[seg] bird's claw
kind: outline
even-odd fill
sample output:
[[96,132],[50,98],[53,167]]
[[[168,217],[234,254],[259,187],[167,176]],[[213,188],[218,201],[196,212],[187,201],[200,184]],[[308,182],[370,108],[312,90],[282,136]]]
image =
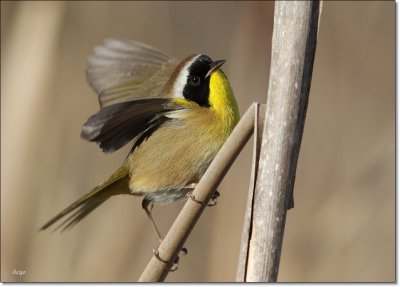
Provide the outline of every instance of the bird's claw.
[[184,247],[179,251],[184,253],[183,254],[183,255],[187,255],[188,253],[188,252],[187,248]]
[[[176,271],[178,269],[179,261],[180,257],[178,255],[175,260],[170,269],[167,269],[171,272],[173,272]],[[153,252],[156,259],[168,265],[169,263],[168,261],[163,259],[160,257],[158,249],[153,248]],[[188,252],[187,248],[184,247],[179,251],[184,253],[182,254],[187,256]]]

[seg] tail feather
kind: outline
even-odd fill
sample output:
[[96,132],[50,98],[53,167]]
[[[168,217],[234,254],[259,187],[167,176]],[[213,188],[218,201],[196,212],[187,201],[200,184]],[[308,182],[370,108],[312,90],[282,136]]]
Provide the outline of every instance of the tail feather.
[[69,215],[55,230],[62,228],[62,231],[72,228],[74,226],[110,197],[119,194],[129,194],[129,182],[128,171],[124,166],[119,169],[107,180],[94,188],[88,193],[76,201],[52,218],[44,225],[39,229],[43,231],[66,216]]

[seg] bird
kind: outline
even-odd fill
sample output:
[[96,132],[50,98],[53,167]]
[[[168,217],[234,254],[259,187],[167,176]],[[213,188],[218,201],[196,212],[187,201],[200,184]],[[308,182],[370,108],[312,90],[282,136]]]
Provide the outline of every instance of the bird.
[[98,96],[100,110],[88,118],[81,129],[81,138],[91,142],[96,142],[104,153],[110,154],[131,142],[131,150],[122,164],[110,177],[57,214],[41,227],[42,231],[63,219],[56,229],[66,230],[74,226],[112,196],[127,194],[143,197],[142,206],[150,220],[160,240],[164,239],[152,216],[153,204],[165,204],[185,199],[194,188],[240,119],[239,109],[231,86],[227,77],[221,69],[226,60],[214,61],[206,54],[192,54],[180,61],[149,45],[129,39],[106,38],[94,48],[87,62],[86,79]]

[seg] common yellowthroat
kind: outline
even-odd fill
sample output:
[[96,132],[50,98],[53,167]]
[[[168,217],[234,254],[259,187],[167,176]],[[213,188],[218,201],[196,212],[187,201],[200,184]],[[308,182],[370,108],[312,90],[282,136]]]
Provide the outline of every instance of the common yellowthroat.
[[100,110],[88,119],[81,130],[81,137],[86,140],[96,142],[105,153],[111,153],[132,141],[132,148],[121,167],[105,181],[80,198],[47,222],[41,229],[46,229],[64,217],[70,215],[58,226],[66,229],[75,225],[111,196],[122,194],[144,196],[142,205],[161,239],[162,237],[154,222],[151,213],[154,203],[170,203],[185,198],[202,176],[239,120],[239,111],[229,81],[220,68],[225,60],[215,61],[202,54],[191,55],[180,62],[153,47],[136,41],[113,39],[104,39],[102,44],[94,48],[93,52],[89,58],[86,73],[88,82],[98,95]]

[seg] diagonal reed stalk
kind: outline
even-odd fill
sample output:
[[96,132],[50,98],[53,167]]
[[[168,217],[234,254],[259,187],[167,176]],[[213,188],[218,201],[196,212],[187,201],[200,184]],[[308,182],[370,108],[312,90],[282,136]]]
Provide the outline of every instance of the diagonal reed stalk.
[[[232,164],[253,133],[254,122],[255,114],[260,106],[254,103],[243,116],[211,164],[194,190],[192,194],[198,201],[208,202]],[[205,208],[204,206],[189,199],[184,206],[167,234],[158,249],[159,255],[165,263],[153,256],[140,277],[138,282],[151,282],[164,281],[172,265],[194,226]]]

